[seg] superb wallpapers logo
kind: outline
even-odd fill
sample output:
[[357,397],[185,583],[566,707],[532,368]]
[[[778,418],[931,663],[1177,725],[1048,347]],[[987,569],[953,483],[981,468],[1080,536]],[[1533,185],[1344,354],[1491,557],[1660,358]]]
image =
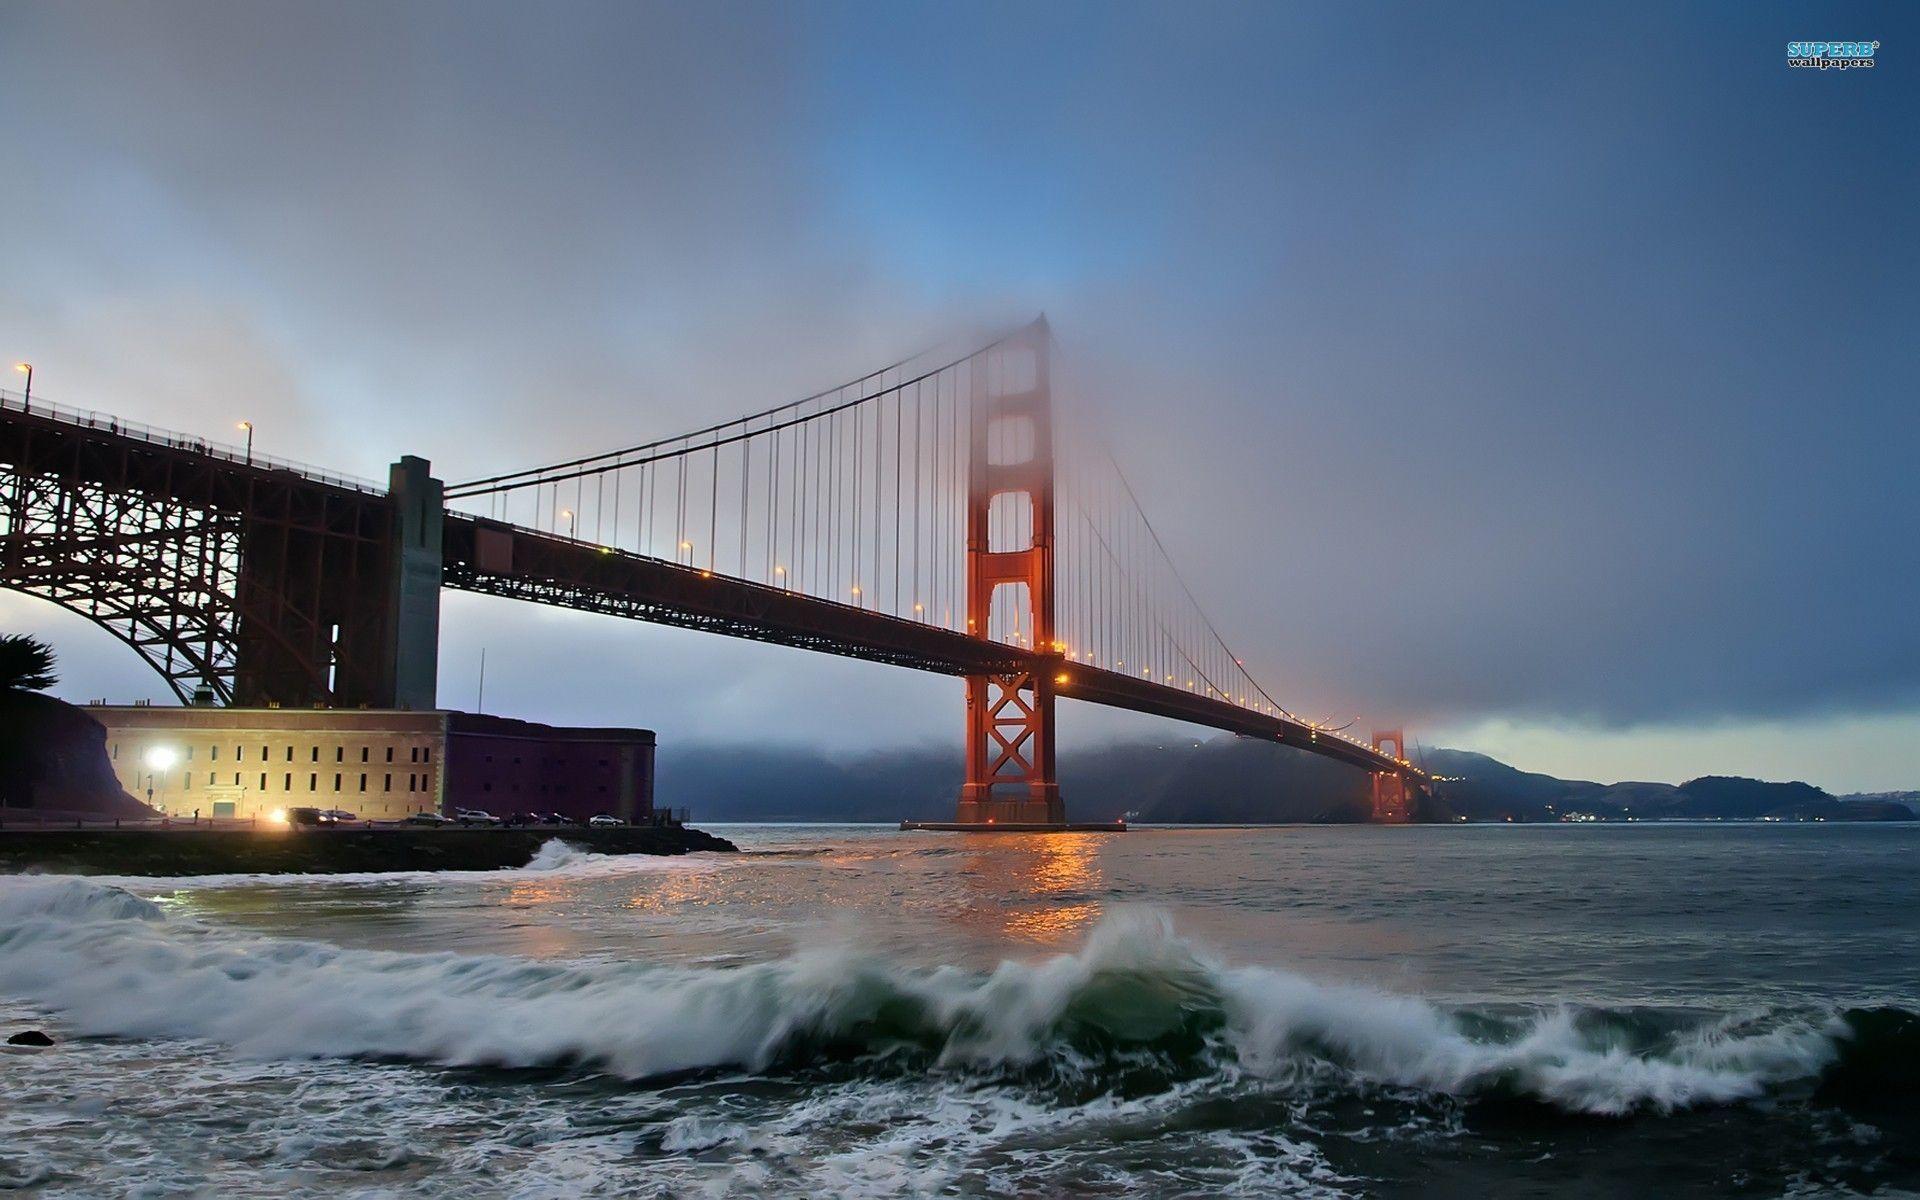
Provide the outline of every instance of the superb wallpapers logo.
[[1874,67],[1880,42],[1876,41],[1819,42],[1795,41],[1787,44],[1787,59],[1789,67],[1825,70],[1829,69],[1842,70]]

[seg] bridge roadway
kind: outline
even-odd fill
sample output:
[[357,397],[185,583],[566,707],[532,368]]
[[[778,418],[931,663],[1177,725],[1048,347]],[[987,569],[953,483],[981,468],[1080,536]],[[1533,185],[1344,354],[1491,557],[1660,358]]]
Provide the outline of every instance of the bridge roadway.
[[1034,669],[1053,677],[1057,696],[1183,721],[1303,749],[1359,768],[1423,779],[1425,773],[1365,745],[1288,717],[1271,715],[1154,681],[974,637],[956,631],[626,551],[448,511],[444,526],[444,586],[801,648],[953,676]]

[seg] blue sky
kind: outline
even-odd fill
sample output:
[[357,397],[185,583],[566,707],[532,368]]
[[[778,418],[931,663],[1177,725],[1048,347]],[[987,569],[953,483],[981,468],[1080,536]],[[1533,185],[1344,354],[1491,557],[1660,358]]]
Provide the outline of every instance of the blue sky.
[[[1614,779],[1744,770],[1845,789],[1920,786],[1920,486],[1914,469],[1920,117],[1911,11],[1898,6],[1702,5],[1633,15],[1532,5],[555,5],[109,5],[80,2],[0,9],[0,229],[10,286],[0,290],[0,355],[33,359],[43,395],[163,425],[216,433],[252,418],[264,450],[378,477],[399,453],[423,453],[453,478],[694,426],[808,391],[962,329],[1049,312],[1077,387],[1103,405],[1114,444],[1200,595],[1276,695],[1311,712],[1353,712],[1545,770]],[[959,700],[952,682],[463,597],[449,601],[444,679],[450,699],[469,692],[480,646],[489,646],[489,703],[530,717],[643,723],[679,739],[752,736],[835,747],[957,738]],[[0,595],[0,624],[58,634],[73,695],[152,695],[155,682],[110,641],[35,601]],[[1785,42],[1830,36],[1880,39],[1882,64],[1869,72],[1789,71]],[[1085,740],[1157,729],[1076,710],[1068,736]]]

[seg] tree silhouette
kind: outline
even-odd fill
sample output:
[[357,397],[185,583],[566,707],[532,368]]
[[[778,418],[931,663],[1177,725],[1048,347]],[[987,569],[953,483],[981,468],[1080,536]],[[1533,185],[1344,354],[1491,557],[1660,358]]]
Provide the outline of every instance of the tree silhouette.
[[0,635],[0,692],[43,691],[56,683],[57,675],[54,669],[55,654],[46,643],[31,635]]

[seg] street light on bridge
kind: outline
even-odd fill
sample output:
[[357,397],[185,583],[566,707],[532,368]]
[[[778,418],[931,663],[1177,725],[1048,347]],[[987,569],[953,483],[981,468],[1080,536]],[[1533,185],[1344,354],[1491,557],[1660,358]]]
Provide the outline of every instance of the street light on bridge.
[[33,367],[31,363],[20,361],[13,366],[15,370],[24,374],[26,378],[23,402],[23,411],[30,407]]
[[246,436],[245,461],[247,466],[251,464],[254,427],[252,421],[243,420],[237,423],[237,429],[244,432]]
[[569,531],[568,535],[570,539],[576,537],[577,521],[575,511],[570,509],[562,509],[560,515],[568,520]]

